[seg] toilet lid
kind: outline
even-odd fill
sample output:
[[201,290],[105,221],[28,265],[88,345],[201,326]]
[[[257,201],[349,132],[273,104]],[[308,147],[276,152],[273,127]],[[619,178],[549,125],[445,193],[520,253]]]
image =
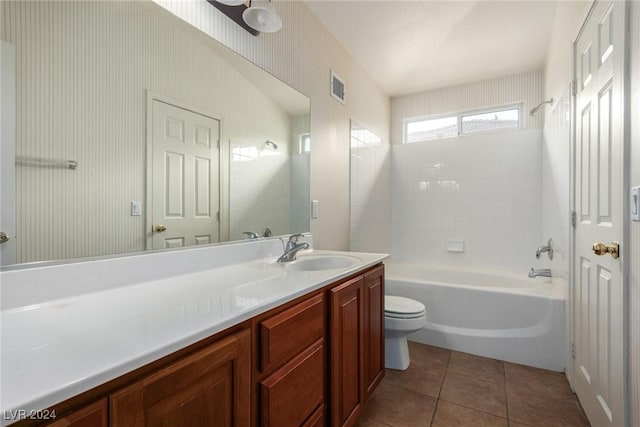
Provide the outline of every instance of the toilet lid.
[[415,300],[403,297],[397,296],[385,295],[385,313],[387,313],[393,317],[397,317],[409,315],[422,315],[426,310],[425,306],[421,303]]

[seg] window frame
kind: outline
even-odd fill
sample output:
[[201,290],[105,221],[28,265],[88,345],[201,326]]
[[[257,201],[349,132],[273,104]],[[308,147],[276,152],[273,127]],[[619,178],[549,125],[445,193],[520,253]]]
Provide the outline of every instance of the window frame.
[[[519,103],[502,105],[487,108],[445,113],[440,113],[431,115],[412,117],[403,117],[402,144],[408,144],[446,139],[458,138],[462,136],[496,133],[517,129],[519,130],[523,129],[523,109],[524,103]],[[457,135],[449,137],[427,139],[411,142],[407,142],[407,131],[409,123],[447,118],[455,117],[457,124]],[[518,126],[509,128],[472,131],[462,132],[462,119],[464,117],[495,112],[509,111],[510,110],[518,110]]]

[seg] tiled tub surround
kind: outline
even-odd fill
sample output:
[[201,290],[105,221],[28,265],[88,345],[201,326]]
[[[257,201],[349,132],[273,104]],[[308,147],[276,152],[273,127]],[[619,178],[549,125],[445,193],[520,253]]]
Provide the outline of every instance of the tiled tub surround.
[[177,251],[172,251],[1,272],[2,294],[1,332],[2,340],[2,370],[1,411],[42,409],[83,392],[268,310],[378,262],[387,256],[379,254],[349,253],[362,261],[346,269],[305,272],[290,271],[274,261],[283,251],[279,239],[264,240]]
[[566,287],[551,283],[547,278],[530,279],[524,274],[502,273],[494,271],[468,268],[434,268],[421,264],[386,261],[386,293],[411,298],[421,302],[427,307],[427,326],[409,336],[411,340],[423,343],[526,365],[562,372],[565,367],[565,299]]
[[[471,266],[526,272],[536,260],[534,256],[535,250],[542,243],[541,226],[541,155],[542,133],[540,128],[479,135],[392,146],[392,254],[394,258],[415,262]],[[464,253],[450,253],[444,248],[447,240],[464,240]]]

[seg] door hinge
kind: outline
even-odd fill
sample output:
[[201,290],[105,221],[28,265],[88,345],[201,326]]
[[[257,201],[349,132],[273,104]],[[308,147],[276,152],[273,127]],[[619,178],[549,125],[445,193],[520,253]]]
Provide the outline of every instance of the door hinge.
[[570,86],[571,84],[571,92],[572,96],[576,96],[577,94],[577,82],[576,78],[573,78],[571,81]]
[[219,210],[216,214],[216,217],[217,221],[220,221],[220,212]]
[[573,228],[576,228],[577,222],[577,214],[575,210],[571,211],[571,224]]
[[571,350],[570,348],[571,354],[571,358],[575,360],[576,356],[575,343],[572,342],[571,345]]

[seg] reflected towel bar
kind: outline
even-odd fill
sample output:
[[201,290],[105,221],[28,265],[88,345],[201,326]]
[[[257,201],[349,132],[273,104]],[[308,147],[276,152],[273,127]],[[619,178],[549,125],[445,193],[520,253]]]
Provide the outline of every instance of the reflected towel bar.
[[35,157],[21,156],[16,156],[16,165],[33,166],[47,167],[58,168],[62,168],[74,170],[78,167],[78,162],[73,160],[63,160],[47,159]]

